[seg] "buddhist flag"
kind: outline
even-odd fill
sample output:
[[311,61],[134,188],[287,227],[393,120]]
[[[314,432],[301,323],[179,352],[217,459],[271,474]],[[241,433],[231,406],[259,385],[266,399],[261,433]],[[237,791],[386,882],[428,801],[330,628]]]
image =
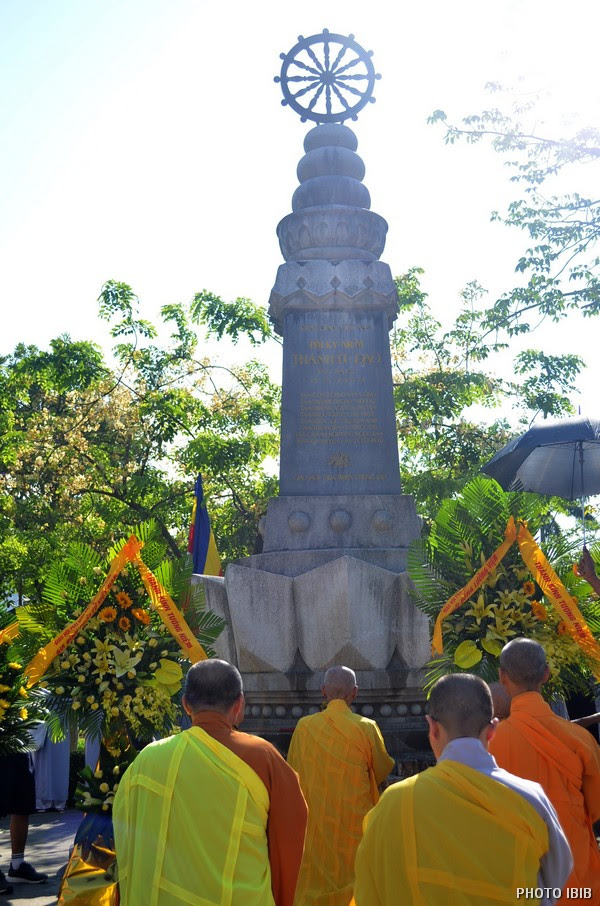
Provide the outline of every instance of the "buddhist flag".
[[188,552],[192,553],[194,573],[217,576],[223,575],[219,554],[211,528],[208,514],[204,500],[201,475],[197,477],[195,489],[195,495],[189,537]]

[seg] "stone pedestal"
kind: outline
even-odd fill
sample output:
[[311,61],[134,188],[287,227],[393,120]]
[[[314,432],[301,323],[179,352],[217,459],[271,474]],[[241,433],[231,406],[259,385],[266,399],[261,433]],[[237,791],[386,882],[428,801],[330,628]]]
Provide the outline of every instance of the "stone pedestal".
[[410,599],[410,580],[405,570],[407,545],[418,535],[419,523],[412,498],[406,495],[345,496],[289,497],[271,499],[266,519],[264,552],[229,565],[223,577],[194,577],[204,583],[208,607],[226,620],[227,628],[215,644],[216,654],[237,665],[244,677],[248,707],[244,729],[264,735],[285,751],[296,719],[319,708],[322,698],[320,691],[324,670],[339,662],[356,669],[360,691],[355,709],[377,720],[402,773],[410,773],[430,758],[427,743],[421,668],[429,656],[428,620]]

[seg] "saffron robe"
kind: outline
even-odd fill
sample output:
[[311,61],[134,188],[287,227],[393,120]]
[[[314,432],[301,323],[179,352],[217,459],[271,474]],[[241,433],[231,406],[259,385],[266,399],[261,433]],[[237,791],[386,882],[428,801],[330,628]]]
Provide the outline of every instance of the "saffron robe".
[[394,760],[387,754],[382,736],[375,722],[353,713],[344,700],[336,699],[329,702],[325,711],[305,717],[298,722],[290,744],[288,762],[298,773],[309,811],[305,850],[296,893],[295,906],[348,906],[352,894],[355,854],[362,835],[362,824],[365,815],[379,799],[378,786],[394,767]]
[[600,818],[600,751],[593,737],[585,730],[555,715],[539,693],[527,692],[512,698],[510,716],[499,724],[489,748],[500,766],[519,776],[534,780],[541,785],[556,810],[573,854],[574,868],[567,881],[567,887],[587,887],[592,889],[592,899],[563,898],[560,903],[600,903],[600,855],[591,824]]
[[242,760],[197,726],[179,734],[146,746],[125,773],[115,796],[113,819],[122,906],[226,906],[274,906],[271,884],[266,832],[269,804],[268,792],[257,774]]
[[307,817],[307,807],[299,783],[298,776],[272,744],[257,736],[234,729],[219,712],[205,711],[195,716],[195,724],[233,752],[255,771],[264,784],[269,794],[269,814],[266,828],[271,874],[271,883],[276,906],[293,906],[295,890],[303,854]]
[[[524,796],[478,770],[456,761],[440,760],[436,766],[388,788],[377,806],[366,816],[364,836],[357,853],[353,906],[494,906],[517,903],[517,888],[537,888],[541,860],[549,847],[549,831],[545,820]],[[561,877],[565,878],[571,863],[567,861]]]

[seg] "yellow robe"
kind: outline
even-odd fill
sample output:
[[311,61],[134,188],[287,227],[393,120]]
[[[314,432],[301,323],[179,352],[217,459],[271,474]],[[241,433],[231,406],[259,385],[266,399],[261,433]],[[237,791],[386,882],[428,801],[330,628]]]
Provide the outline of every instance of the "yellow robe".
[[457,762],[449,760],[389,788],[365,820],[365,833],[357,854],[353,906],[494,906],[517,903],[517,887],[536,888],[541,857],[548,849],[548,829],[543,819],[524,797],[480,772]]
[[266,831],[269,803],[268,792],[259,777],[244,761],[197,726],[180,734],[150,745],[141,752],[122,778],[114,803],[113,819],[122,906],[273,906]]
[[362,835],[362,824],[365,815],[379,799],[377,787],[394,767],[394,761],[386,752],[382,736],[376,723],[353,713],[344,701],[337,699],[330,702],[324,712],[308,716],[299,721],[293,735],[287,761],[298,773],[309,811],[304,857],[296,891],[295,906],[348,906],[352,894],[355,854]]

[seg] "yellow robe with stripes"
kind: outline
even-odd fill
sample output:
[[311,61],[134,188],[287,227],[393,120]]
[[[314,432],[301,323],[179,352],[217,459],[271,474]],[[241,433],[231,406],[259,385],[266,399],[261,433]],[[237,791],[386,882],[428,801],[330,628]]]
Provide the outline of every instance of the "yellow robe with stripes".
[[143,750],[123,776],[114,802],[113,819],[122,906],[273,906],[266,832],[269,803],[268,792],[261,779],[245,762],[197,726],[180,734],[152,744]]
[[379,799],[377,787],[393,768],[395,761],[387,754],[380,731],[375,722],[354,714],[343,700],[336,699],[328,703],[326,711],[300,719],[293,734],[288,755],[288,763],[297,771],[309,810],[305,851],[298,882],[294,906],[348,906],[352,894],[355,854],[362,835],[363,818]]
[[435,767],[390,787],[365,820],[365,833],[357,854],[353,906],[494,906],[517,903],[517,887],[537,888],[541,857],[548,851],[548,829],[542,817],[523,796],[472,768],[454,761],[442,761]]

